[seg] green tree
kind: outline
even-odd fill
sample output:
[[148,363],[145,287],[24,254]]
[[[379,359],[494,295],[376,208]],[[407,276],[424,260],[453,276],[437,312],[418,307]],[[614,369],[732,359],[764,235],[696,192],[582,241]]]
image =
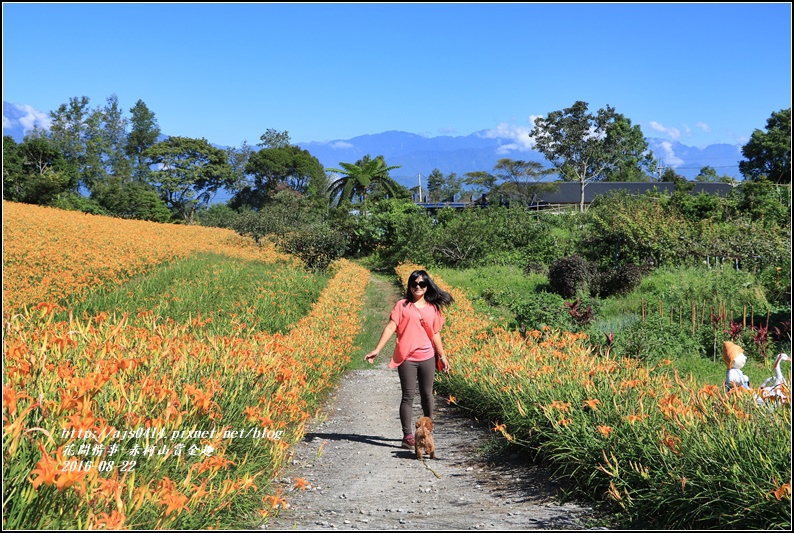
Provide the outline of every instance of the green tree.
[[223,150],[213,147],[207,140],[182,137],[171,137],[166,140],[156,144],[144,152],[144,156],[149,158],[159,169],[152,172],[152,178],[164,202],[187,223],[192,223],[196,207],[201,204],[208,204],[214,193],[220,188],[230,186],[234,179],[233,172],[227,161],[226,154]]
[[442,188],[444,187],[445,179],[443,173],[438,168],[434,168],[428,176],[427,179],[427,200],[436,202],[441,200],[442,192]]
[[128,135],[127,130],[129,121],[123,115],[123,111],[119,108],[117,95],[113,94],[107,98],[107,104],[103,110],[103,118],[102,135],[106,152],[105,164],[108,174],[127,180],[131,175],[131,166],[130,159],[126,152],[126,148],[128,141]]
[[508,158],[499,159],[494,168],[494,175],[500,183],[497,192],[511,199],[525,204],[529,204],[535,201],[540,193],[554,190],[557,186],[552,183],[542,182],[543,177],[548,176],[554,170],[544,168],[543,163],[532,161],[513,160]]
[[108,170],[106,166],[107,155],[110,150],[108,140],[103,131],[104,114],[101,108],[96,108],[89,113],[84,123],[84,142],[85,150],[80,169],[81,182],[91,191],[108,176]]
[[78,178],[77,171],[63,156],[59,149],[47,137],[32,137],[18,145],[9,137],[4,137],[3,156],[3,197],[8,200],[49,206],[60,194],[76,191]]
[[231,147],[226,148],[227,160],[231,168],[234,175],[234,183],[231,188],[232,192],[237,192],[252,184],[251,177],[246,171],[246,167],[255,149],[244,140],[239,148]]
[[291,140],[287,130],[282,132],[274,129],[270,128],[260,137],[261,142],[256,145],[265,148],[283,148],[291,145]]
[[751,136],[750,140],[742,149],[742,155],[748,160],[739,162],[739,170],[746,179],[757,180],[764,176],[774,183],[791,183],[791,107],[772,114],[767,121],[766,132],[756,129]]
[[553,165],[563,181],[577,181],[580,185],[580,211],[584,211],[584,189],[589,182],[604,179],[617,170],[627,165],[650,166],[653,162],[653,158],[639,126],[631,126],[631,122],[608,105],[593,115],[587,112],[588,106],[587,102],[577,101],[572,107],[549,113],[546,118],[540,117],[535,120],[535,126],[530,135],[535,141],[535,149],[542,153]]
[[149,184],[116,176],[111,176],[97,185],[91,195],[92,199],[105,210],[107,214],[127,219],[134,219],[158,222],[169,222],[172,218],[170,210],[158,193],[155,187]]
[[141,99],[131,109],[130,129],[125,147],[126,154],[132,159],[133,175],[137,180],[142,182],[147,180],[150,172],[150,162],[145,154],[148,149],[155,145],[160,134],[160,129],[154,114]]
[[88,140],[90,127],[98,128],[96,117],[89,122],[91,113],[88,96],[70,98],[68,103],[61,104],[57,110],[50,112],[51,122],[49,136],[56,149],[62,154],[63,158],[78,170],[80,179],[89,189],[97,166],[95,161],[89,162]]
[[325,171],[342,175],[330,184],[330,195],[331,199],[337,198],[337,205],[341,206],[352,202],[355,197],[360,197],[365,211],[367,195],[376,185],[385,193],[392,197],[396,197],[401,194],[405,195],[404,187],[400,185],[389,176],[389,172],[401,166],[387,166],[382,155],[372,159],[367,155],[355,164],[340,162],[341,169],[331,168]]
[[481,195],[489,192],[495,188],[498,178],[494,175],[488,172],[482,171],[475,171],[464,174],[463,183],[467,185],[473,186],[476,193]]
[[10,136],[3,136],[3,163],[2,167],[3,183],[3,197],[8,200],[16,201],[22,186],[23,180],[23,162],[18,143]]
[[306,150],[294,145],[285,145],[280,144],[251,153],[244,168],[246,174],[250,175],[250,182],[243,186],[231,201],[237,206],[247,205],[259,210],[278,191],[286,187],[301,194],[324,195],[327,185],[327,178],[320,162]]

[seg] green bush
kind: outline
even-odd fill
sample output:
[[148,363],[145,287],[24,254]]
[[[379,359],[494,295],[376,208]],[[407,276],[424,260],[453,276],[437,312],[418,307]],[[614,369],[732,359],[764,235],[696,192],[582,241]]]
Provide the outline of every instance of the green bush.
[[200,225],[210,227],[231,228],[235,228],[235,223],[239,215],[238,211],[234,210],[227,204],[213,204],[207,208],[199,210],[196,215],[196,219]]
[[277,242],[277,247],[280,251],[294,255],[302,261],[306,269],[315,272],[325,272],[331,263],[335,260],[343,257],[348,243],[344,235],[325,224],[304,227],[284,234]]
[[562,329],[568,329],[572,328],[572,322],[563,298],[557,294],[541,291],[529,298],[515,303],[510,307],[519,325],[523,325],[530,329],[540,329],[544,326]]
[[650,267],[628,263],[622,265],[616,270],[610,270],[597,273],[595,284],[591,291],[602,297],[625,294],[634,290],[639,286],[643,279],[650,271]]
[[580,293],[585,294],[589,294],[589,285],[593,278],[593,272],[591,266],[581,256],[575,255],[568,257],[556,260],[549,269],[548,277],[550,286],[554,292],[564,298],[569,299],[574,298]]
[[672,324],[656,319],[639,321],[614,336],[613,353],[643,360],[647,364],[652,365],[666,359],[673,360],[680,358],[686,358],[696,355],[703,357],[708,354],[699,339],[692,336],[691,330],[685,325]]

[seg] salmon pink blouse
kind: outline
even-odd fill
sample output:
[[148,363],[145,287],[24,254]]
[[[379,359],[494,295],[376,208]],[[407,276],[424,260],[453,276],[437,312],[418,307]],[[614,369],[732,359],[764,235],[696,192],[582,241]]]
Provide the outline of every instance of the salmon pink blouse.
[[434,351],[432,343],[420,321],[420,315],[429,326],[434,334],[440,332],[444,322],[443,314],[434,305],[427,303],[421,309],[405,299],[401,299],[395,305],[389,318],[397,324],[396,334],[397,338],[395,349],[392,359],[388,364],[389,368],[396,368],[406,360],[421,361],[434,357]]

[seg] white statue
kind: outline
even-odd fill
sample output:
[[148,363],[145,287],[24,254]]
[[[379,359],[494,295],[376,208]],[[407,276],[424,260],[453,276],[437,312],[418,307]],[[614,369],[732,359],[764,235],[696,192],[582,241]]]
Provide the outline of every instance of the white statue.
[[791,361],[790,357],[784,353],[779,353],[776,359],[774,367],[775,376],[768,378],[762,382],[759,388],[761,392],[761,396],[764,401],[770,401],[777,402],[784,404],[789,402],[789,385],[782,372],[781,365],[782,361]]

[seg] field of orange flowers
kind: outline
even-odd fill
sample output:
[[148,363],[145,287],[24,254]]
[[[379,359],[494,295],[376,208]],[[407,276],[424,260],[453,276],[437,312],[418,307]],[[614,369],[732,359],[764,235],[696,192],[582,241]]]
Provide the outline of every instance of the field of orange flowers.
[[[335,264],[334,275],[308,313],[285,334],[238,328],[224,333],[210,330],[197,318],[180,322],[143,311],[136,316],[107,313],[63,319],[56,302],[85,292],[97,285],[112,285],[199,249],[260,262],[285,258],[224,231],[121,221],[4,202],[4,245],[14,253],[4,258],[4,292],[11,291],[12,312],[4,313],[3,348],[3,527],[11,529],[104,529],[147,528],[197,529],[253,526],[285,504],[284,496],[272,488],[271,481],[286,461],[290,446],[302,438],[304,424],[344,368],[359,328],[361,298],[368,280],[365,269],[343,260]],[[53,280],[64,273],[71,284]],[[69,265],[60,264],[69,249]],[[354,304],[337,306],[342,298]],[[134,264],[126,266],[119,254]]]
[[[609,503],[626,524],[636,528],[710,528],[791,529],[791,404],[775,408],[757,406],[751,394],[727,394],[715,384],[700,384],[675,372],[673,360],[649,369],[635,359],[620,359],[593,352],[585,335],[551,330],[526,332],[526,336],[488,326],[487,321],[475,313],[465,295],[432,276],[441,287],[451,292],[457,301],[448,312],[443,336],[452,371],[437,381],[436,392],[448,395],[448,401],[492,421],[494,433],[555,469],[557,476],[570,482],[582,496]],[[396,269],[405,284],[411,271],[420,267],[404,263]]]
[[119,284],[160,264],[198,252],[212,252],[242,259],[259,261],[292,260],[269,246],[251,246],[250,240],[225,229],[165,224],[135,220],[114,219],[39,206],[3,201],[3,316],[18,311],[24,304],[78,297],[98,285]]

